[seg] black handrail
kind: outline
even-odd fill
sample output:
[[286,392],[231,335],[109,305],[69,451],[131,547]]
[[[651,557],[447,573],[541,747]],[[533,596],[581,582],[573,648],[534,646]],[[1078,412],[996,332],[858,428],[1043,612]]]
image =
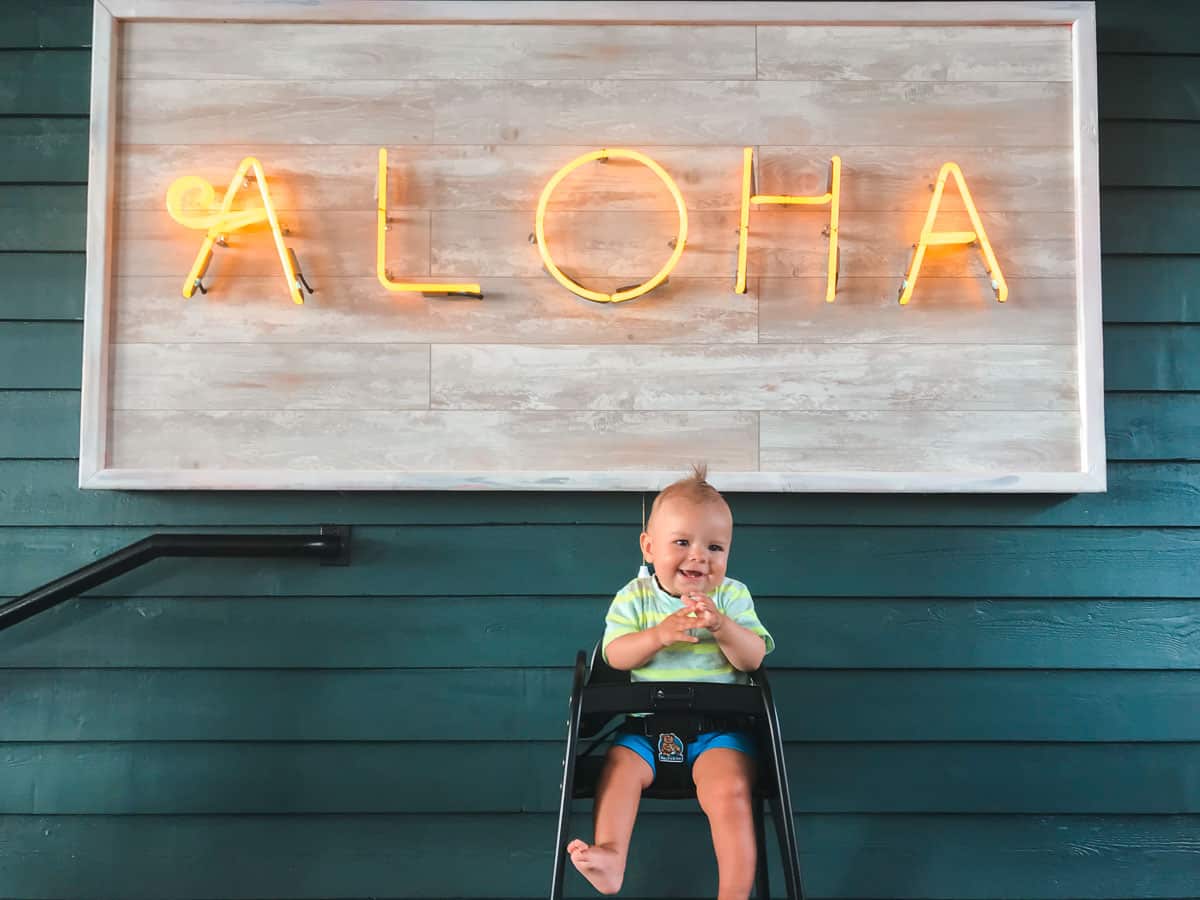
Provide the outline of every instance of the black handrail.
[[0,631],[12,626],[69,599],[160,557],[298,557],[319,559],[322,565],[347,565],[349,561],[349,526],[322,526],[319,535],[303,534],[222,534],[156,533],[0,606]]

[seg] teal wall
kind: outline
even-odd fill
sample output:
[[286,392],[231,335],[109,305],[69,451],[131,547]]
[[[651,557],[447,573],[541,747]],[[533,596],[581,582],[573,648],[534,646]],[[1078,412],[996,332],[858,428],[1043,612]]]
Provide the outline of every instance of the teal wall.
[[[538,897],[547,891],[561,738],[573,651],[595,640],[609,594],[634,571],[640,500],[636,495],[80,493],[76,485],[82,301],[90,3],[9,0],[0,7],[0,598],[21,593],[157,529],[301,529],[332,521],[356,527],[352,568],[264,562],[163,561],[0,635],[0,898]],[[814,898],[1200,898],[1200,3],[1100,0],[1105,352],[1110,492],[1075,496],[732,496],[738,526],[731,572],[749,582],[781,647],[773,658],[790,760],[806,884]],[[714,882],[703,822],[689,807],[650,807],[637,829],[628,897],[704,896]]]

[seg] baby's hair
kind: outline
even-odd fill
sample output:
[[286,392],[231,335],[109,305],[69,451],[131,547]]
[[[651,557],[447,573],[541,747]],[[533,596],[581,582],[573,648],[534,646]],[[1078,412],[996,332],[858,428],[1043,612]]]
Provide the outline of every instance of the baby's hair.
[[698,505],[713,503],[728,507],[725,498],[707,480],[707,463],[692,464],[692,473],[687,477],[677,480],[660,491],[653,502],[651,509],[651,519],[662,503],[670,499],[679,498]]

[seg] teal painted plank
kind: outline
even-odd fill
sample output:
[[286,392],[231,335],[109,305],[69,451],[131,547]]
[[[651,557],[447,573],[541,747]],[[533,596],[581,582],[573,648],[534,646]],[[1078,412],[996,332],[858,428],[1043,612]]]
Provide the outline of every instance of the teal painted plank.
[[88,163],[88,120],[84,118],[22,118],[0,119],[0,143],[5,149],[4,165],[0,172],[0,182],[67,182],[86,183]]
[[1200,83],[1200,55],[1172,56],[1144,54],[1100,54],[1098,62],[1099,108],[1101,119],[1146,119],[1184,121],[1200,121],[1200,98],[1193,88]]
[[0,293],[0,319],[40,321],[82,320],[84,291],[85,254],[6,253],[0,255],[0,283],[4,288]]
[[1101,53],[1122,52],[1167,53],[1200,53],[1200,8],[1191,0],[1157,0],[1153,3],[1138,2],[1138,0],[1101,0],[1096,5],[1098,47]]
[[1105,121],[1100,124],[1100,180],[1103,187],[1200,187],[1200,157],[1195,150],[1200,144],[1200,122],[1135,122]]
[[1115,458],[1140,459],[1200,459],[1200,396],[1193,394],[1176,394],[1126,393],[1106,396],[1106,424],[1109,456]]
[[[244,597],[224,599],[160,598],[74,600],[0,633],[0,669],[76,667],[117,668],[457,668],[565,665],[600,637],[609,597],[432,597],[415,599],[383,598]],[[779,643],[768,661],[771,668],[894,669],[1200,669],[1200,600],[1156,600],[809,598],[768,597],[757,601],[758,612]]]
[[0,53],[0,115],[87,115],[89,111],[89,94],[91,53],[85,50],[7,50]]
[[1108,325],[1104,330],[1105,388],[1110,391],[1200,391],[1200,327],[1192,325]]
[[[0,734],[10,741],[248,740],[263,741],[509,741],[562,739],[571,669],[501,669],[311,670],[161,670],[23,669],[4,672],[5,702],[0,711]],[[779,669],[771,677],[787,739],[797,741],[1004,741],[1027,742],[1200,741],[1200,681],[1193,672],[928,670],[840,671]]]
[[0,390],[27,389],[78,389],[81,381],[82,337],[82,324],[75,322],[48,322],[44,323],[0,322]]
[[60,459],[78,455],[80,413],[78,391],[0,391],[0,459],[18,458],[23,459],[37,458]]
[[[553,854],[555,817],[546,815],[258,817],[13,817],[0,821],[0,889],[7,898],[78,898],[103,884],[106,895],[135,900],[172,900],[186,898],[478,898],[545,896]],[[797,836],[807,896],[837,898],[885,897],[918,900],[993,900],[998,897],[1052,900],[1131,897],[1182,898],[1193,892],[1200,856],[1195,816],[1132,817],[1070,816],[817,816],[797,816]],[[716,877],[707,825],[696,813],[645,816],[637,829],[622,897],[711,897]],[[573,871],[567,883],[569,897],[597,896]],[[590,828],[581,815],[576,825],[586,833]],[[781,885],[779,871],[772,871],[772,884]]]
[[32,0],[19,0],[0,5],[0,48],[53,48],[88,47],[91,43],[92,17],[92,0],[55,0],[49,3]]
[[[307,525],[326,520],[366,525],[455,524],[607,524],[637,527],[642,498],[634,494],[407,492],[388,495],[354,492],[193,492],[186,495],[162,491],[114,491],[78,490],[76,460],[15,460],[0,460],[0,526],[183,526]],[[935,525],[1200,526],[1200,466],[1177,462],[1110,462],[1107,493],[1071,495],[824,495],[729,494],[737,525]],[[1200,399],[1188,394],[1114,394],[1109,396],[1109,456],[1128,459],[1200,456]],[[65,443],[66,452],[74,454],[76,446]]]
[[1102,260],[1103,315],[1106,323],[1176,322],[1185,323],[1200,323],[1200,257],[1107,257]]
[[1101,235],[1102,249],[1105,254],[1200,254],[1200,191],[1175,189],[1106,188],[1101,191]]
[[[56,815],[413,814],[556,812],[558,803],[557,772],[564,754],[564,741],[523,742],[365,743],[152,742],[0,744],[0,814]],[[791,743],[786,750],[793,805],[796,813],[1131,814],[1194,814],[1200,812],[1200,745],[1179,743],[1069,744],[895,744]],[[642,813],[679,811],[678,804],[646,802]]]
[[[1194,598],[1200,585],[1200,529],[876,527],[747,526],[736,529],[730,574],[746,581],[757,596],[820,597],[1109,597]],[[640,558],[636,526],[525,526],[460,526],[449,528],[367,526],[355,528],[352,567],[324,567],[304,560],[159,560],[95,590],[102,596],[436,596],[455,595],[580,596],[610,595],[633,576]],[[0,528],[0,559],[20,560],[18,565],[0,568],[0,596],[22,594],[146,536],[147,529]]]
[[32,186],[10,186],[0,186],[0,252],[19,251],[61,251],[80,252],[84,251],[86,212],[86,188],[81,186],[42,185]]

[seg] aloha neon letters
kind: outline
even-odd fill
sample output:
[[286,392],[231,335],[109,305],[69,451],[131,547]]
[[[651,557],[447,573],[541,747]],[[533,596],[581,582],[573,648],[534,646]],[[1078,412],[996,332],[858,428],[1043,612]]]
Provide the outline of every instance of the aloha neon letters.
[[[536,209],[534,238],[545,269],[559,284],[576,295],[595,302],[620,303],[643,295],[665,282],[685,251],[688,234],[688,218],[685,200],[673,179],[656,161],[637,151],[624,148],[604,148],[577,156],[554,173],[541,192]],[[654,275],[640,284],[607,293],[589,289],[566,275],[555,262],[546,239],[545,224],[549,202],[557,186],[572,172],[588,162],[615,159],[630,159],[650,169],[668,189],[678,213],[678,227],[670,257]],[[224,243],[224,234],[265,221],[269,224],[292,302],[302,304],[301,285],[307,287],[293,254],[283,241],[283,232],[272,203],[263,166],[255,157],[247,157],[241,161],[219,206],[215,204],[215,190],[207,181],[195,176],[183,176],[170,184],[165,202],[171,218],[185,227],[207,231],[181,291],[186,299],[198,288],[205,293],[201,280],[211,260],[213,244]],[[978,246],[998,302],[1008,300],[1008,286],[959,165],[949,161],[941,165],[927,214],[900,290],[899,303],[906,306],[911,299],[928,246]],[[755,194],[754,147],[744,147],[734,292],[746,293],[750,205],[830,206],[825,302],[834,303],[840,271],[839,233],[842,159],[836,155],[831,158],[827,189],[823,194],[808,196]],[[393,281],[386,267],[387,197],[387,149],[379,148],[376,187],[376,278],[387,291],[483,297],[479,283],[426,283]],[[972,226],[973,231],[934,231],[947,180],[953,176]],[[234,211],[231,206],[238,190],[255,179],[263,207]]]

